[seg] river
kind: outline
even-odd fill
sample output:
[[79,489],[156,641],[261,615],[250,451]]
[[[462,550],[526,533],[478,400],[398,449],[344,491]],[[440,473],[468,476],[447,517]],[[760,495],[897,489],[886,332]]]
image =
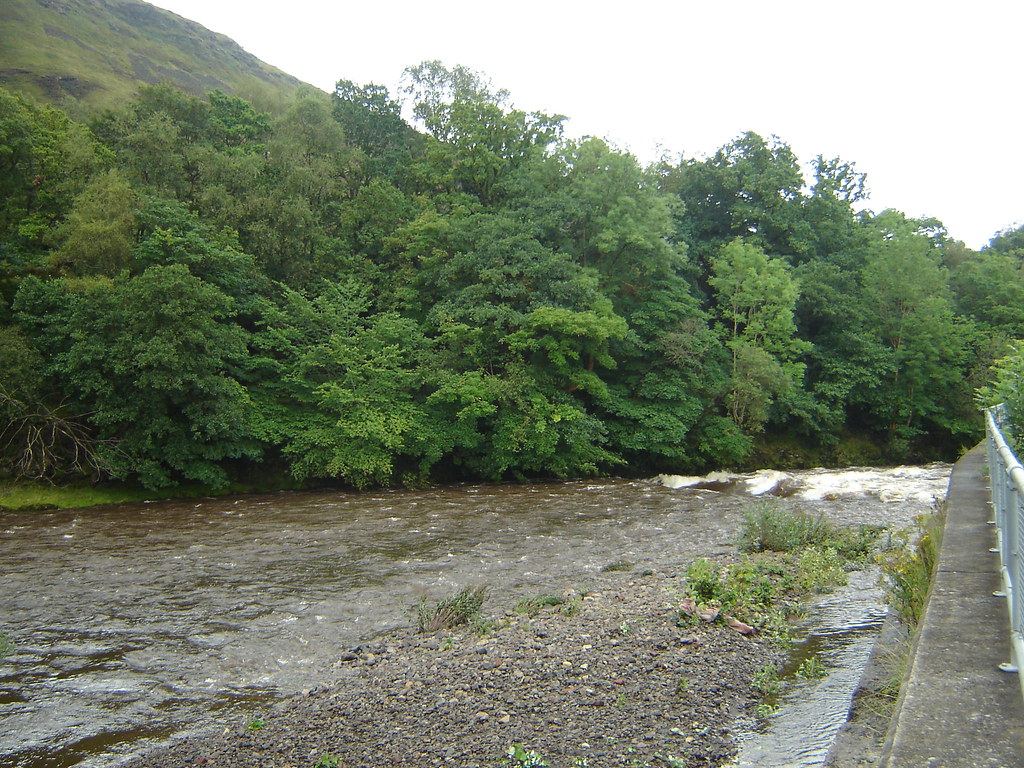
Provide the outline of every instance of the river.
[[903,528],[945,494],[949,465],[881,470],[813,471],[639,481],[612,480],[456,487],[364,493],[295,493],[122,505],[68,511],[0,514],[0,629],[14,642],[14,651],[0,662],[0,757],[17,768],[109,765],[184,730],[213,725],[324,681],[342,650],[412,622],[414,606],[424,597],[436,599],[468,584],[486,585],[510,605],[522,597],[586,586],[587,580],[613,562],[654,569],[683,565],[695,557],[732,551],[742,516],[758,494],[774,495],[778,503],[825,515],[838,523],[873,523]]

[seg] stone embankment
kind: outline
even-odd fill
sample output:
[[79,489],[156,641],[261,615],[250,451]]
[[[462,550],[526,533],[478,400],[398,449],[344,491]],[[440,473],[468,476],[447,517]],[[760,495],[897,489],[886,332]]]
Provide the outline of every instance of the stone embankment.
[[984,449],[978,446],[954,466],[947,497],[943,541],[930,594],[917,634],[901,698],[890,728],[887,749],[882,765],[886,768],[1021,768],[1024,764],[1024,701],[1018,676],[1000,670],[998,665],[1010,659],[1009,624],[1006,600],[993,594],[1001,589],[998,555],[989,551],[996,544],[993,529],[987,522],[991,516]]

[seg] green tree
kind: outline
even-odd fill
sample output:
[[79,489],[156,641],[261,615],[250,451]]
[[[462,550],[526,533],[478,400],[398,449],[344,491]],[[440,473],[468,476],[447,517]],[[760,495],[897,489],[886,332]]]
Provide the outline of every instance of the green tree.
[[507,197],[505,181],[523,167],[541,158],[547,148],[560,138],[565,118],[506,108],[508,94],[505,90],[493,91],[490,83],[477,73],[460,66],[449,69],[434,60],[406,70],[404,91],[413,99],[413,113],[437,141],[427,144],[426,164],[421,172],[429,178],[445,177],[450,191],[473,195],[485,205],[496,204]]
[[392,98],[386,88],[373,84],[358,86],[349,80],[339,80],[334,91],[334,114],[341,127],[349,144],[359,149],[365,155],[362,164],[365,184],[375,180],[394,179],[409,162],[417,135],[401,117],[401,104]]
[[357,316],[349,317],[344,333],[333,332],[323,343],[313,345],[300,356],[295,375],[313,407],[288,437],[284,449],[296,477],[339,478],[359,488],[424,477],[431,464],[440,457],[431,446],[429,416],[416,395],[421,386],[420,359],[427,344],[416,324],[391,313],[364,319]]
[[907,450],[912,440],[937,428],[960,440],[973,429],[969,415],[970,392],[966,391],[964,373],[964,330],[954,314],[947,272],[941,264],[941,227],[930,221],[911,220],[894,211],[886,211],[874,220],[882,236],[876,251],[863,268],[862,279],[869,323],[885,350],[884,371],[876,386],[861,393],[894,442],[895,450]]
[[216,149],[236,153],[240,152],[251,153],[263,152],[271,132],[269,115],[257,112],[251,104],[243,99],[228,95],[219,90],[215,90],[207,94],[207,105],[203,129],[204,136]]
[[797,337],[793,314],[800,289],[785,262],[777,258],[769,258],[758,245],[736,239],[722,247],[711,263],[712,273],[708,280],[715,292],[716,312],[725,343],[732,355],[731,386],[726,402],[730,414],[736,425],[748,432],[758,432],[768,419],[770,406],[776,399],[788,395],[802,384],[804,365],[799,358],[810,346]]
[[980,405],[987,408],[998,405],[1005,405],[1008,424],[1012,428],[1008,431],[1015,439],[1018,456],[1024,446],[1024,349],[1019,341],[1014,343],[1008,353],[994,362],[990,370],[989,382],[978,390],[977,400]]
[[1018,225],[998,232],[990,241],[988,249],[1005,254],[1012,254],[1019,259],[1024,259],[1024,225]]
[[599,421],[587,412],[586,397],[602,391],[602,368],[614,363],[607,351],[611,341],[625,333],[625,324],[598,292],[595,273],[581,268],[570,256],[553,251],[538,240],[536,230],[516,215],[477,213],[449,220],[445,248],[433,248],[421,257],[421,296],[437,296],[424,318],[424,330],[436,340],[430,363],[428,402],[438,414],[437,421],[446,426],[452,464],[489,477],[528,473],[567,475],[592,471],[617,459],[602,447],[605,432]]
[[23,97],[0,88],[0,224],[0,240],[22,249],[41,249],[53,228],[63,220],[74,197],[82,191],[94,173],[106,167],[112,159],[103,150],[87,128],[68,119],[64,113],[51,107],[35,105]]
[[112,170],[95,177],[88,187],[77,197],[65,223],[59,232],[63,242],[52,258],[53,265],[77,275],[103,275],[114,276],[131,265],[131,250],[134,245],[137,227],[135,217],[139,202],[137,196],[126,179],[118,171]]
[[663,188],[679,195],[685,205],[686,214],[680,225],[688,243],[696,256],[707,261],[726,243],[738,237],[748,240],[772,255],[783,256],[792,261],[801,259],[813,249],[813,233],[803,214],[803,178],[797,160],[790,147],[775,137],[766,140],[754,132],[747,132],[722,148],[705,161],[687,160],[664,172]]
[[810,246],[801,253],[796,261],[822,260],[852,266],[861,259],[869,238],[869,233],[862,220],[854,211],[854,206],[867,200],[866,175],[858,171],[855,165],[837,158],[827,159],[820,155],[813,162],[814,182],[808,195],[804,197],[802,216],[811,233]]
[[154,265],[136,277],[78,282],[63,280],[44,282],[31,278],[23,282],[14,305],[21,319],[34,334],[37,346],[49,359],[44,371],[87,410],[99,436],[116,444],[116,450],[106,452],[105,460],[118,477],[136,476],[148,487],[158,487],[189,479],[217,488],[228,482],[223,460],[260,455],[260,447],[252,434],[250,401],[237,375],[247,360],[246,334],[233,320],[232,300],[215,287],[191,274],[185,264]]
[[952,269],[950,280],[958,312],[983,324],[988,328],[1009,338],[1024,338],[1024,257],[1024,249],[1019,257],[1014,251],[1004,252],[996,249],[988,248],[976,254],[971,254]]

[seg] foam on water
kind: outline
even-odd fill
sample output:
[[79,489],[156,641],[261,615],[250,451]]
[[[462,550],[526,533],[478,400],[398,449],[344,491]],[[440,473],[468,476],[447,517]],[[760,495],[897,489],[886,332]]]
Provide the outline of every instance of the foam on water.
[[929,503],[937,502],[945,496],[950,469],[948,464],[937,463],[924,466],[902,466],[890,468],[854,468],[842,470],[817,469],[795,472],[786,472],[775,470],[761,470],[751,473],[733,473],[717,471],[704,476],[659,475],[653,480],[670,489],[696,488],[743,493],[753,496],[785,495],[813,501],[871,497],[886,501],[913,501]]

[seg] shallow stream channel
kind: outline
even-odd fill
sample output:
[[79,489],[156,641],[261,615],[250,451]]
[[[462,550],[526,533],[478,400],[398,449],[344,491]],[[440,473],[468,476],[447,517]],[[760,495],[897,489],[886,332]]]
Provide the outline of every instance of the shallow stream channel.
[[[744,511],[766,494],[783,506],[826,516],[838,525],[868,523],[903,529],[945,496],[950,466],[934,466],[660,478],[647,481],[613,480],[459,487],[370,493],[295,493],[109,506],[56,512],[0,513],[0,628],[14,647],[0,662],[0,764],[14,768],[110,766],[178,734],[238,721],[276,701],[328,681],[343,651],[392,630],[411,626],[419,600],[444,598],[465,585],[487,585],[493,600],[509,603],[538,594],[581,588],[609,564],[627,562],[637,569],[684,568],[693,558],[733,553]],[[849,587],[812,603],[796,654],[818,656],[829,675],[789,690],[766,730],[743,739],[740,765],[809,766],[820,764],[847,708],[885,612],[875,572],[853,573]]]

